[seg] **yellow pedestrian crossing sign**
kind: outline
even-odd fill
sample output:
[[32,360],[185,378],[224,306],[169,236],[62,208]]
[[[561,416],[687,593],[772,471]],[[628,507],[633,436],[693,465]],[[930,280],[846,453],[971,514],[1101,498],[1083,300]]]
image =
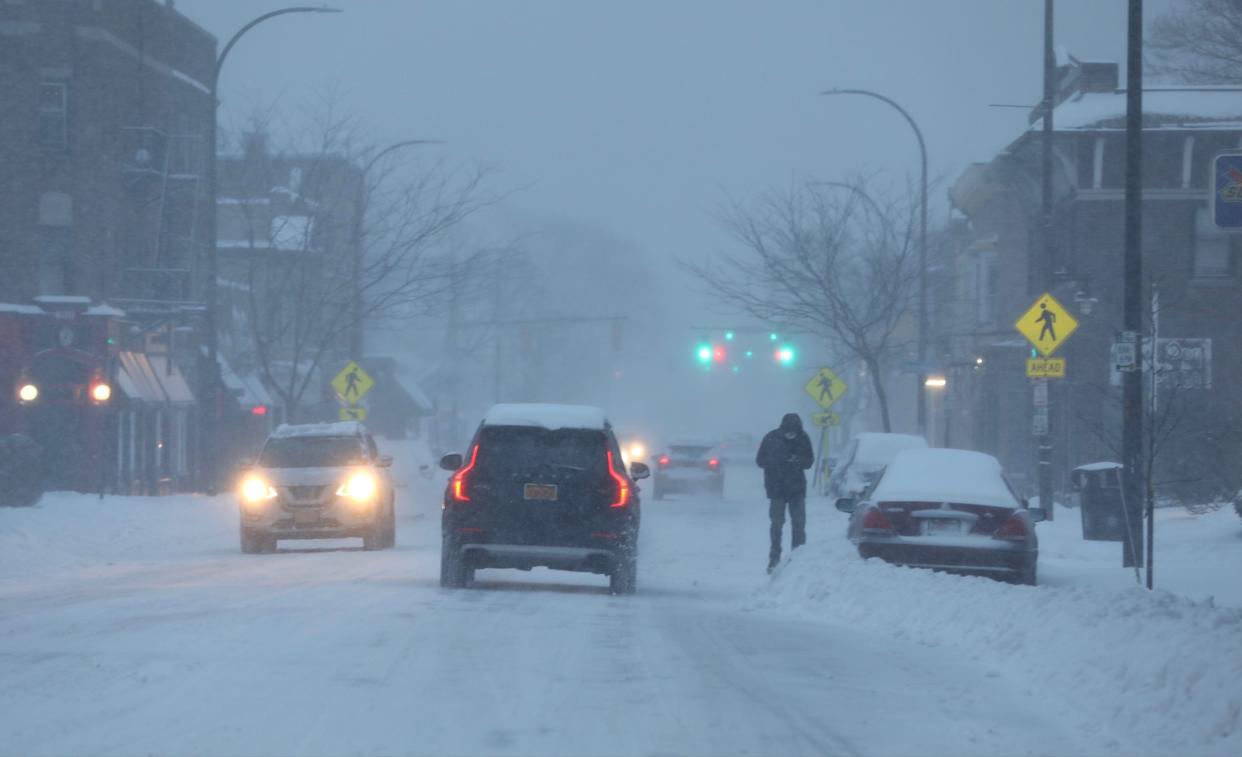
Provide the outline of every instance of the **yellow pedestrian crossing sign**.
[[343,407],[339,409],[339,419],[342,421],[365,421],[367,417],[367,412],[366,408],[352,405],[347,407]]
[[354,361],[350,361],[336,376],[331,383],[338,397],[343,401],[351,405],[355,404],[370,391],[374,384],[374,380]]
[[1078,326],[1078,321],[1051,294],[1045,293],[1021,316],[1015,324],[1016,329],[1045,357],[1051,356],[1074,332]]
[[821,367],[805,386],[805,390],[811,397],[823,410],[827,410],[838,401],[848,388],[844,381],[828,367]]

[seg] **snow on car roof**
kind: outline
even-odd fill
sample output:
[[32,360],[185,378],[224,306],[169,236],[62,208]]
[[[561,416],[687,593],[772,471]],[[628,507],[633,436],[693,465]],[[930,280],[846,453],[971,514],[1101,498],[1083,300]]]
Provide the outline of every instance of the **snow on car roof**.
[[271,435],[275,438],[310,437],[356,436],[364,434],[366,430],[364,425],[355,421],[344,422],[301,424],[281,424]]
[[608,424],[603,410],[595,406],[539,403],[509,403],[494,405],[486,414],[483,422],[484,426],[517,426],[538,427],[554,430],[565,428],[575,429],[604,430]]
[[1073,470],[1078,470],[1091,472],[1096,471],[1110,470],[1122,468],[1122,464],[1114,462],[1095,462],[1078,466]]
[[886,469],[870,498],[874,502],[943,502],[1015,508],[1020,505],[1003,478],[1001,465],[995,457],[979,452],[955,449],[930,448],[926,449],[909,449],[899,452]]
[[927,442],[923,437],[914,435],[874,432],[866,432],[857,435],[858,445],[854,458],[855,463],[878,465],[887,465],[895,456],[899,452],[906,449],[927,447]]
[[715,446],[714,442],[705,437],[686,435],[678,435],[670,438],[667,442],[667,446],[672,447],[696,447],[709,448]]

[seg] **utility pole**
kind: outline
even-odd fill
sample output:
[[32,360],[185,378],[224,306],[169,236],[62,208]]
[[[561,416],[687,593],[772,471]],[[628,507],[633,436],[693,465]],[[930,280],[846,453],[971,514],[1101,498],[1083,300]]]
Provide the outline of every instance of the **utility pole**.
[[[1142,355],[1143,304],[1142,243],[1142,43],[1143,27],[1142,0],[1128,0],[1125,184],[1123,329],[1132,340],[1137,353],[1134,368],[1123,373],[1123,421],[1122,425],[1123,497],[1127,512],[1123,558],[1123,567],[1141,567],[1143,563],[1142,538],[1139,508],[1143,502],[1143,457],[1144,415]],[[1152,576],[1148,573],[1149,589]]]
[[[1043,291],[1051,292],[1055,285],[1056,265],[1053,214],[1053,184],[1052,180],[1054,139],[1055,77],[1056,66],[1053,42],[1054,32],[1054,0],[1044,0],[1044,54],[1042,120],[1042,217],[1041,222],[1042,256],[1040,276]],[[1038,439],[1038,464],[1037,477],[1040,506],[1049,521],[1055,517],[1053,486],[1053,403],[1050,391],[1044,394],[1046,406],[1033,411],[1046,413],[1046,422]],[[1034,381],[1050,381],[1050,379],[1035,379]]]

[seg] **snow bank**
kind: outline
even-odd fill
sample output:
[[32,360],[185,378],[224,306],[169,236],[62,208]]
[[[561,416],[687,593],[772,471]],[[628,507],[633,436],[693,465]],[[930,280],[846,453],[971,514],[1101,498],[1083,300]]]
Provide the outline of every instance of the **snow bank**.
[[[915,644],[953,649],[989,670],[988,677],[1006,677],[1034,692],[1050,692],[1063,701],[1066,721],[1094,743],[1110,738],[1122,751],[1140,743],[1152,754],[1242,754],[1242,610],[1216,607],[1211,600],[1194,601],[1160,590],[1151,592],[1135,587],[1119,590],[1090,587],[1016,587],[981,578],[952,576],[861,560],[850,543],[832,536],[799,550],[781,573],[751,600],[755,609],[794,608],[863,630],[889,635]],[[947,695],[969,682],[945,682]]]

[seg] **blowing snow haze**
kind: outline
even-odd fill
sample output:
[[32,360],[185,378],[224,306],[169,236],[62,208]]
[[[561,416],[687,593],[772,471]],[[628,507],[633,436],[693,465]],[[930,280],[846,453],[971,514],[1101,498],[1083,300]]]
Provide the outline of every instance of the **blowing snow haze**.
[[631,0],[343,0],[321,7],[266,0],[3,0],[0,4],[0,705],[0,755],[654,754],[1081,755],[1242,754],[1242,368],[1242,0]]

